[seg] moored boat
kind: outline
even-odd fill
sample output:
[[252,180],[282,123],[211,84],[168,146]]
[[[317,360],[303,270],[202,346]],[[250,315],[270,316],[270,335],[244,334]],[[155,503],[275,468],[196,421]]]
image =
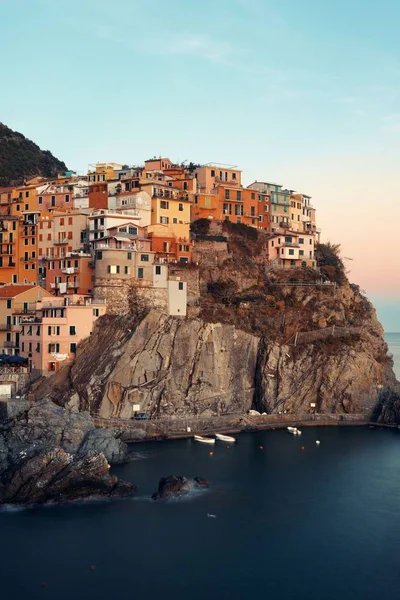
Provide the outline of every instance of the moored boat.
[[215,444],[216,439],[201,436],[195,435],[194,438],[194,440],[200,442],[210,444]]
[[221,441],[234,443],[236,442],[236,438],[234,437],[221,434],[215,434],[215,437],[219,440]]

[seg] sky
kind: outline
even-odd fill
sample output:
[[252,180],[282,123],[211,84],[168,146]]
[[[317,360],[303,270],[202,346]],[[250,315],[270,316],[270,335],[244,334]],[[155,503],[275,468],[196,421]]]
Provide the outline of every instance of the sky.
[[1,66],[0,120],[65,161],[69,168],[85,172],[89,163],[106,160],[137,165],[155,155],[168,156],[172,161],[217,162],[240,166],[246,186],[256,179],[273,181],[312,196],[324,240],[341,244],[352,281],[358,283],[375,304],[386,331],[400,331],[400,202],[399,183],[400,135],[400,45],[398,36],[399,0],[215,0],[192,2],[180,0],[68,0],[0,0]]

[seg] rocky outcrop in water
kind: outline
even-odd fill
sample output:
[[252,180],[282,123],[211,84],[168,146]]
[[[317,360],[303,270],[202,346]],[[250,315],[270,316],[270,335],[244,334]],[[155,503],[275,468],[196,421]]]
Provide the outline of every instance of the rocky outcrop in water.
[[47,399],[31,406],[13,418],[0,423],[0,503],[16,503],[14,504],[60,502],[91,498],[124,496],[134,493],[134,486],[109,474],[109,461],[120,462],[127,457],[127,446],[122,442],[114,438],[112,430],[96,430],[89,413],[76,413],[58,406]]
[[152,500],[166,500],[181,497],[186,495],[191,491],[209,487],[209,483],[204,479],[196,476],[194,479],[190,479],[180,476],[171,475],[160,480],[157,492],[152,495]]

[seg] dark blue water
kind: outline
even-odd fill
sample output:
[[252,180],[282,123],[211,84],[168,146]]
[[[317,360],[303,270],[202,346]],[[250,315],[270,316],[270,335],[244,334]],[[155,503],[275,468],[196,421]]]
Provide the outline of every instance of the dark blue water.
[[[304,428],[302,438],[295,438],[284,430],[240,435],[236,446],[216,445],[213,456],[209,456],[210,447],[187,440],[134,446],[143,458],[116,469],[119,475],[135,482],[140,489],[137,499],[106,503],[0,514],[1,556],[1,598],[5,600],[94,598],[98,600],[143,598],[236,599],[250,598],[338,600],[398,598],[400,591],[400,572],[398,558],[400,542],[400,431],[363,428]],[[171,473],[206,477],[211,483],[211,488],[186,500],[155,504],[148,497],[156,489],[159,478]],[[216,519],[206,517],[208,512],[216,514]]]

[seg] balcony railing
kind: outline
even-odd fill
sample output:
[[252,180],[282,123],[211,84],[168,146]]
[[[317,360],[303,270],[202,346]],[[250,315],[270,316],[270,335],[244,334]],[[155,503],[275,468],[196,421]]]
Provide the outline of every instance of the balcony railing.
[[58,240],[53,242],[55,246],[60,245],[64,245],[68,244],[68,239],[61,239],[63,240]]
[[15,341],[4,341],[3,343],[3,347],[6,348],[19,348],[19,344],[18,346]]
[[11,331],[12,324],[10,323],[0,323],[0,331]]
[[79,269],[74,267],[69,267],[62,269],[62,273],[71,274],[78,273],[79,271]]

